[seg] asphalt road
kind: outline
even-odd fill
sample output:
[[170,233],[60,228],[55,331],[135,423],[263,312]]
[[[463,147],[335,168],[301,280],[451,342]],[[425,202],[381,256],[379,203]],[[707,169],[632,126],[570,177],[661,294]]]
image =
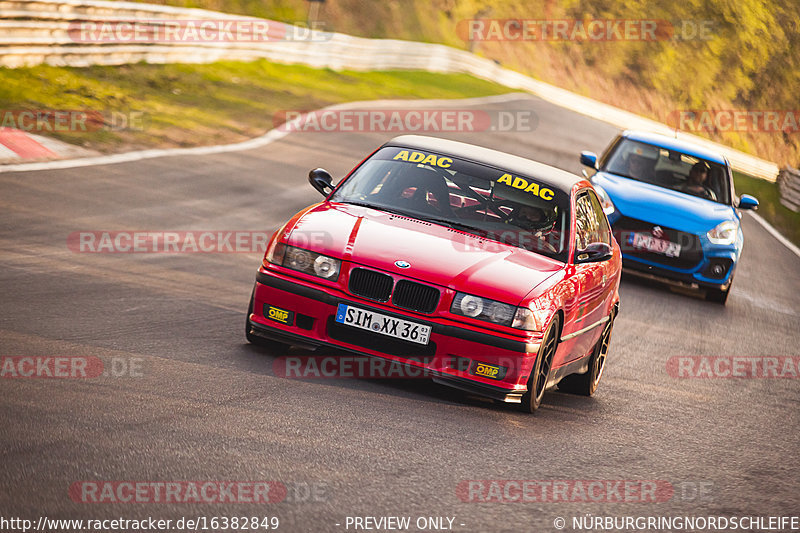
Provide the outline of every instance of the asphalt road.
[[[419,380],[285,379],[272,374],[277,355],[245,343],[242,321],[261,253],[181,254],[92,254],[71,252],[66,243],[71,232],[94,230],[273,230],[289,215],[320,198],[305,181],[309,168],[322,165],[338,178],[388,137],[384,134],[296,133],[258,150],[195,157],[167,157],[131,163],[51,171],[0,174],[0,356],[89,356],[117,364],[120,375],[83,379],[0,379],[0,514],[6,518],[170,518],[205,516],[278,516],[281,531],[347,531],[347,516],[397,516],[422,517],[454,517],[454,531],[556,531],[554,519],[587,516],[800,515],[800,381],[796,379],[678,379],[666,372],[672,356],[800,356],[800,261],[748,216],[744,218],[745,250],[727,307],[626,278],[621,287],[622,309],[614,331],[608,365],[597,395],[590,399],[550,392],[535,416]],[[614,128],[527,96],[486,109],[531,110],[539,120],[535,131],[446,134],[452,138],[486,145],[579,172],[577,156],[582,148],[601,152],[616,132]],[[276,504],[77,503],[69,497],[70,485],[88,481],[278,480],[291,489],[287,500]],[[658,502],[542,502],[482,503],[462,501],[456,489],[463,480],[661,480],[675,491]]]

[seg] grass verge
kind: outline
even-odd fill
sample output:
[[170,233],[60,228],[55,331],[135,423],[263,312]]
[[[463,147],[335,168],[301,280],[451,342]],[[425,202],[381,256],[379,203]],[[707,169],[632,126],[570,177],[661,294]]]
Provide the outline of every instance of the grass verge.
[[772,225],[783,235],[796,245],[800,245],[800,213],[796,213],[783,206],[780,202],[780,195],[778,185],[734,171],[734,184],[736,193],[740,195],[744,193],[753,195],[759,200],[760,204],[757,212]]
[[[341,102],[376,99],[465,98],[509,93],[507,87],[465,75],[441,74],[418,71],[339,72],[279,64],[260,60],[251,62],[222,62],[201,65],[181,64],[156,65],[140,64],[78,68],[43,66],[14,69],[0,69],[0,110],[84,110],[102,113],[107,123],[93,131],[41,131],[45,135],[106,153],[153,147],[184,147],[235,142],[261,135],[274,127],[273,118],[280,110],[310,110]],[[135,119],[132,128],[128,118]]]
[[[274,127],[273,116],[284,110],[311,110],[335,103],[369,99],[466,98],[509,93],[508,87],[460,74],[439,74],[420,71],[338,72],[307,67],[282,65],[261,60],[252,62],[223,62],[201,65],[178,64],[160,65],[140,64],[78,68],[42,66],[16,69],[0,69],[0,110],[86,110],[100,112],[109,123],[92,131],[46,131],[42,133],[70,143],[107,153],[154,147],[186,147],[237,142],[260,135]],[[780,204],[777,185],[736,172],[734,177],[737,194],[747,193],[757,197],[761,204],[758,212],[792,242],[800,246],[800,213],[794,213]],[[122,123],[132,118],[139,122],[133,126]]]

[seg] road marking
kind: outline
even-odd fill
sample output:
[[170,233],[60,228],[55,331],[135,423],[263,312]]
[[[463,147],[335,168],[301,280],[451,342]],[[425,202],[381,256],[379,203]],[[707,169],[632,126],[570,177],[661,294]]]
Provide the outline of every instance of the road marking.
[[751,211],[748,213],[769,233],[785,246],[793,253],[800,258],[800,249],[781,234],[763,218],[755,212]]
[[[268,145],[288,135],[290,131],[280,131],[276,128],[259,137],[237,143],[192,148],[154,149],[102,156],[35,163],[26,163],[7,165],[0,165],[0,173],[51,170],[124,163],[169,156],[198,155],[207,155],[253,149]],[[433,106],[456,103],[463,105],[498,104],[521,99],[530,99],[531,95],[526,93],[513,92],[501,95],[453,100],[442,99],[420,100],[414,104],[420,106]],[[389,108],[397,104],[408,105],[408,100],[376,100],[334,104],[305,114],[295,120],[303,121],[309,114],[334,109],[360,108],[366,105]],[[786,246],[791,252],[800,257],[800,249],[789,241],[760,216],[751,211],[752,217],[780,242]]]
[[775,312],[792,316],[800,316],[800,313],[789,307],[770,298],[767,298],[762,294],[755,295],[739,287],[732,294],[738,298],[742,298],[748,301],[752,304],[757,307],[771,312]]
[[[51,170],[124,163],[169,156],[204,155],[240,151],[258,148],[268,145],[290,134],[290,131],[281,131],[276,128],[259,137],[237,143],[189,148],[153,149],[101,156],[34,163],[23,163],[7,165],[0,165],[0,173]],[[523,99],[533,98],[525,93],[514,92],[501,95],[474,98],[447,100],[443,99],[421,100],[414,103],[416,107],[435,107],[445,105],[477,105],[494,104]],[[383,107],[390,108],[397,105],[408,105],[408,100],[381,100],[379,101],[363,101],[336,104],[304,114],[293,120],[301,122],[309,115],[327,110],[370,107],[375,108]]]

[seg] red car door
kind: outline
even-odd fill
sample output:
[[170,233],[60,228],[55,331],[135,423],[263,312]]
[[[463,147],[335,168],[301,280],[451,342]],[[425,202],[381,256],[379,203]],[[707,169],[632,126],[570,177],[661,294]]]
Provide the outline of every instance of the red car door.
[[[567,302],[565,326],[562,331],[562,342],[568,343],[566,363],[584,355],[593,347],[600,335],[609,304],[609,299],[613,297],[613,277],[610,273],[610,260],[573,265],[569,267],[571,271],[572,296]],[[578,193],[575,206],[576,252],[593,243],[602,242],[611,246],[611,232],[599,201],[592,190],[586,189]]]

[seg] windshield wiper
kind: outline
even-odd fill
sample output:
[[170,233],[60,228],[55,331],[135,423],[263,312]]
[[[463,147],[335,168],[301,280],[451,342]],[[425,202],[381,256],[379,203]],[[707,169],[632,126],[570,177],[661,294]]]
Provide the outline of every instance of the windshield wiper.
[[454,229],[458,229],[463,230],[469,232],[476,232],[484,234],[484,235],[488,233],[488,231],[480,228],[465,224],[459,222],[441,218],[429,217],[418,217],[423,220],[443,225],[450,227]]
[[373,204],[366,202],[343,200],[338,202],[342,203],[357,206],[365,207],[403,216],[413,216],[398,210],[394,209],[380,205]]
[[425,217],[417,214],[404,212],[380,205],[377,205],[366,202],[344,200],[338,202],[346,204],[370,208],[383,211],[405,217],[414,218],[447,226],[454,229],[458,229],[470,232],[476,232],[488,235],[488,231],[480,228],[454,221],[442,218],[430,217]]
[[641,179],[619,172],[611,171],[606,171],[617,176],[638,181],[642,181]]

